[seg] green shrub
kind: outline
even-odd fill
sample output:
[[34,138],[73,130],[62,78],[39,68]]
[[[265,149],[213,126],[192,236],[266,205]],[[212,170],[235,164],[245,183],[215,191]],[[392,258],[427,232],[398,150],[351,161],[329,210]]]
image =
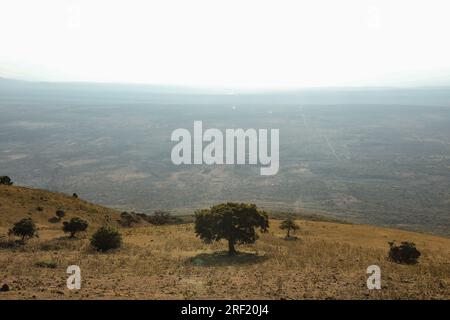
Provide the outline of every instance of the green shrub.
[[13,183],[10,177],[6,176],[0,176],[0,185],[13,185]]
[[70,233],[71,238],[75,237],[76,233],[85,231],[87,229],[88,225],[87,221],[84,220],[77,217],[74,218],[73,218],[68,222],[63,222],[63,231],[67,233]]
[[90,241],[92,246],[99,251],[105,252],[111,249],[119,248],[122,244],[122,239],[121,235],[118,231],[111,227],[107,226],[103,226],[94,233]]
[[36,226],[34,222],[31,218],[24,218],[15,224],[12,229],[9,230],[9,235],[14,235],[20,237],[21,237],[21,242],[25,244],[25,240],[33,237],[37,237],[38,235]]
[[404,264],[416,264],[418,261],[418,259],[421,255],[420,251],[417,250],[414,243],[410,242],[403,242],[402,241],[400,245],[396,245],[395,242],[389,242],[390,249],[389,252],[389,258],[393,261],[397,263]]

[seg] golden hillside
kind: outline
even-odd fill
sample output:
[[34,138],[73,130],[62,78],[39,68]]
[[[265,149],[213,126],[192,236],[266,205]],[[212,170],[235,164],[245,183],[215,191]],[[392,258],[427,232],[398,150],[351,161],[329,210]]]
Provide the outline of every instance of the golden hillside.
[[[195,236],[193,224],[184,224],[160,226],[145,225],[120,229],[125,242],[121,249],[106,253],[95,252],[89,245],[89,236],[97,226],[103,224],[107,215],[114,221],[119,217],[117,212],[57,193],[17,187],[0,186],[0,237],[7,238],[6,233],[11,224],[21,218],[31,216],[38,223],[40,237],[19,248],[0,247],[0,282],[9,284],[10,292],[0,292],[0,299],[195,299],[442,299],[450,299],[450,239],[441,237],[364,225],[341,224],[328,222],[297,221],[301,229],[295,234],[299,239],[295,241],[284,241],[284,232],[279,229],[279,221],[271,220],[269,232],[261,235],[259,240],[253,245],[237,246],[240,253],[236,258],[225,255],[226,243],[204,244]],[[47,221],[57,209],[65,209],[67,217],[78,216],[89,221],[91,225],[86,235],[80,239],[67,239],[61,230],[61,224],[52,224]],[[422,254],[417,265],[400,265],[387,260],[388,241],[413,241]],[[82,289],[71,291],[66,288],[66,267],[74,264],[80,266],[82,274]],[[376,264],[381,268],[382,290],[368,290],[366,286],[366,267]],[[41,206],[44,211],[35,211],[36,206]]]
[[54,217],[57,210],[63,210],[66,214],[65,220],[76,216],[89,221],[91,225],[96,226],[105,223],[108,219],[114,224],[119,217],[119,213],[114,210],[97,205],[92,204],[81,199],[60,193],[52,192],[44,190],[13,186],[0,185],[0,230],[11,227],[12,224],[23,218],[31,217],[40,228],[51,228],[53,224],[48,221],[51,217]]

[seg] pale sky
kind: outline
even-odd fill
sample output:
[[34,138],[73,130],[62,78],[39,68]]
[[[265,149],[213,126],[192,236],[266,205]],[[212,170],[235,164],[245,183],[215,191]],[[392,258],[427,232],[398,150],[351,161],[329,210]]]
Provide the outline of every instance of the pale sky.
[[296,0],[52,0],[0,0],[0,77],[40,80],[122,82],[239,88],[289,88],[327,86],[450,85],[450,1],[446,0],[328,0],[301,1]]

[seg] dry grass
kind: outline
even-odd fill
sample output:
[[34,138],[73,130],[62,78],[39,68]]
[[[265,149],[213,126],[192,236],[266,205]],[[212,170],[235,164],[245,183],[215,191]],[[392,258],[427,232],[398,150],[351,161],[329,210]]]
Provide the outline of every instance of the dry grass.
[[100,206],[60,193],[56,193],[43,190],[21,187],[0,185],[0,234],[14,223],[21,219],[30,217],[36,222],[38,227],[42,229],[60,229],[60,224],[52,224],[47,221],[52,217],[54,217],[57,210],[62,210],[67,214],[62,220],[68,220],[73,217],[79,217],[88,220],[92,226],[97,226],[109,221],[115,225],[119,217],[119,213],[114,210]]
[[[0,248],[0,282],[9,284],[11,292],[0,292],[0,299],[231,299],[450,299],[450,239],[415,233],[369,226],[309,221],[297,221],[301,229],[296,235],[299,239],[295,241],[286,241],[277,221],[272,220],[269,233],[263,234],[254,245],[239,246],[240,256],[228,257],[224,252],[226,243],[204,244],[195,236],[192,224],[161,226],[144,226],[120,230],[124,237],[124,245],[121,249],[104,254],[93,251],[86,236],[82,239],[67,239],[56,226],[45,224],[45,219],[41,224],[40,238],[31,240],[26,246],[11,248]],[[410,266],[396,264],[387,260],[388,241],[414,241],[422,254],[419,264]],[[71,291],[66,288],[66,267],[73,264],[80,265],[82,273],[82,290]],[[382,274],[382,289],[369,291],[366,286],[366,268],[372,264],[380,265]],[[102,221],[89,209],[83,217],[94,220],[93,225]],[[100,212],[107,209],[87,204],[82,204]],[[4,201],[0,211],[0,219],[5,219],[4,206]],[[3,223],[0,235],[4,234],[7,223]],[[75,208],[79,200],[73,199]],[[6,236],[0,242],[8,241]]]
[[[89,246],[87,239],[71,240],[63,238],[55,240],[63,234],[44,233],[39,240],[32,240],[27,246],[16,249],[0,249],[0,268],[3,280],[9,283],[12,291],[0,294],[0,298],[80,298],[89,299],[112,298],[167,299],[231,299],[412,299],[449,299],[450,272],[449,263],[450,256],[448,239],[388,229],[320,222],[299,221],[302,230],[297,241],[285,241],[277,230],[278,221],[271,221],[271,232],[263,235],[255,245],[240,246],[241,255],[229,258],[223,251],[227,246],[222,242],[207,246],[195,237],[192,224],[169,226],[148,226],[130,229],[122,229],[124,236],[124,247],[114,252],[103,254],[93,251]],[[386,259],[388,247],[387,240],[414,240],[422,253],[419,265],[410,266],[394,264]],[[65,288],[66,275],[65,270],[71,264],[80,265],[82,272],[82,290],[70,291]],[[382,272],[382,291],[369,291],[366,287],[366,268],[373,264],[380,265]],[[38,266],[41,261],[56,263],[55,269]]]

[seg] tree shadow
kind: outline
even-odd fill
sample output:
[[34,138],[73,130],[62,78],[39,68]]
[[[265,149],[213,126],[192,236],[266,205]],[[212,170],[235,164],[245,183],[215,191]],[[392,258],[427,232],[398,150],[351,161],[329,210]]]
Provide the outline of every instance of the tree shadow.
[[8,239],[2,237],[1,239],[0,237],[0,249],[11,249],[20,248],[24,246],[24,243],[21,241],[20,240]]
[[58,241],[69,241],[80,240],[80,238],[75,237],[71,237],[67,235],[63,235],[65,236],[60,236],[53,239],[51,240]]
[[254,253],[243,252],[239,252],[235,255],[230,256],[227,251],[220,251],[222,252],[206,253],[202,253],[188,259],[188,262],[193,264],[197,266],[220,266],[243,265],[249,265],[263,262],[268,259],[266,256],[261,256]]

